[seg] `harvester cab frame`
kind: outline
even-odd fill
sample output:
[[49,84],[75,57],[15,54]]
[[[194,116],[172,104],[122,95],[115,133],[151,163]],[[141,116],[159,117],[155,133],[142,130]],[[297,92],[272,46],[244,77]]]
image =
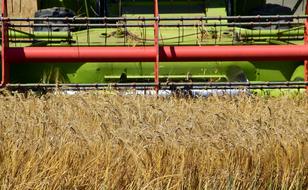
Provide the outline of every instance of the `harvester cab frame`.
[[216,93],[231,93],[244,92],[275,95],[283,93],[303,93],[308,85],[308,74],[307,21],[308,6],[306,1],[300,0],[258,0],[254,1],[242,0],[199,0],[195,1],[157,0],[152,1],[142,0],[104,0],[74,1],[70,0],[48,1],[38,1],[39,9],[33,18],[15,17],[8,16],[7,0],[2,0],[2,86],[11,89],[37,89],[42,88],[47,89],[62,88],[68,90],[109,89],[122,90],[133,89],[135,93],[148,94],[171,94],[175,91],[191,91],[187,94],[202,95]]

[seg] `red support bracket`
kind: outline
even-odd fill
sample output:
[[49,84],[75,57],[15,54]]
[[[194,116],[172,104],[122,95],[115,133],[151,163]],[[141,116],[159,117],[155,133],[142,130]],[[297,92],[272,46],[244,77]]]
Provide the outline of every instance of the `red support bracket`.
[[7,55],[8,50],[9,46],[9,40],[8,27],[8,23],[7,16],[8,18],[7,5],[7,0],[2,0],[2,12],[1,16],[2,20],[2,26],[1,30],[2,34],[2,50],[1,54],[2,70],[2,74],[1,87],[5,87],[5,85],[9,83],[9,75],[10,71]]
[[[304,43],[307,47],[308,45],[308,17],[305,21],[305,26],[304,39]],[[307,82],[308,82],[308,60],[305,60],[304,63],[304,81]],[[306,7],[305,14],[308,15],[308,0],[306,2]],[[306,90],[308,94],[308,86],[306,86]]]
[[154,0],[154,15],[155,19],[154,28],[154,45],[156,53],[155,59],[154,70],[154,78],[156,86],[155,85],[155,90],[158,94],[159,88],[159,54],[160,54],[159,49],[159,13],[158,0]]

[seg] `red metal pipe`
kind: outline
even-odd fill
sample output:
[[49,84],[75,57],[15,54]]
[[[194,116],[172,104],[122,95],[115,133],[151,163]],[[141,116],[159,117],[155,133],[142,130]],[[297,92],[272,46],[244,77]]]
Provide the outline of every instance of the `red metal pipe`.
[[[160,61],[168,62],[181,61],[287,61],[299,61],[308,60],[308,45],[263,45],[261,46],[205,46],[201,47],[197,46],[168,46],[160,47]],[[14,48],[10,48],[6,51],[9,58],[9,62],[17,64],[21,63],[38,62],[109,62],[154,62],[156,57],[156,48],[151,46],[152,47],[34,47]]]
[[10,62],[15,63],[38,62],[128,62],[126,61],[133,62],[143,61],[154,62],[155,60],[155,50],[153,47],[149,48],[141,47],[26,47],[24,48],[10,48],[8,52],[10,58]]
[[265,45],[259,46],[255,45],[251,45],[247,46],[244,45],[240,46],[205,46],[201,47],[195,46],[186,46],[164,47],[160,55],[161,61],[281,61],[288,60],[292,61],[301,60],[308,58],[308,46],[302,45]]

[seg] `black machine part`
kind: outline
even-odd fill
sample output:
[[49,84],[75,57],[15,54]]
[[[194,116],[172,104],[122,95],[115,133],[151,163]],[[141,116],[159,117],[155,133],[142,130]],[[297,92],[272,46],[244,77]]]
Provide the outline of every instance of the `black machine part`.
[[[260,7],[258,7],[251,12],[251,15],[293,15],[291,8],[284,6],[276,4],[272,4],[268,3]],[[257,26],[259,27],[254,27],[251,29],[287,29],[291,27],[289,26],[281,26],[275,25],[277,26],[271,26],[263,27]],[[289,21],[293,21],[293,19],[268,19],[262,20],[261,18],[260,22],[270,22]]]
[[[75,12],[71,10],[64,7],[55,7],[51,8],[38,10],[35,14],[35,17],[43,18],[50,17],[74,17],[76,16]],[[97,17],[103,17],[108,16],[107,12],[108,12],[107,4],[107,0],[96,0],[95,10],[94,8],[93,11]],[[44,31],[48,32],[53,31],[70,31],[75,30],[74,28],[62,27],[51,27],[53,28],[45,27],[36,27],[35,26],[34,31]],[[49,21],[49,24],[66,24],[62,21]],[[43,24],[44,22],[37,21],[35,24]]]
[[108,16],[108,13],[107,0],[96,0],[96,16],[103,17]]
[[[293,9],[290,8],[286,6],[278,4],[270,3],[266,3],[260,6],[255,7],[254,9],[249,12],[249,14],[243,15],[240,16],[244,16],[265,15],[293,15],[297,10],[301,4],[303,0],[297,0],[297,2],[293,8]],[[234,5],[234,1],[232,0],[225,0],[226,6],[226,11],[228,16],[238,16],[235,12],[233,5]],[[261,26],[257,26],[259,27],[247,27],[245,28],[254,29],[287,29],[290,27],[288,26],[265,26],[267,27]],[[291,21],[293,20],[279,19],[267,19],[265,20],[261,20],[255,21],[257,20],[251,20],[251,22],[272,22],[277,21],[275,22],[282,21]],[[230,22],[234,22],[236,21],[230,20],[228,21]],[[245,20],[245,22],[249,22],[249,20]],[[238,20],[235,22],[239,22]]]
[[[50,17],[74,17],[75,15],[75,14],[72,10],[62,7],[55,7],[51,8],[39,10],[35,13],[35,17],[43,18]],[[36,27],[35,26],[34,31],[44,31],[48,32],[53,31],[66,31],[73,30],[66,27],[51,27],[53,28],[47,27]],[[50,21],[46,24],[64,24],[64,22],[62,21]],[[43,21],[35,21],[35,24],[41,24],[46,23]]]
[[233,1],[231,0],[227,0],[225,1],[226,5],[226,11],[228,16],[234,16],[233,3]]

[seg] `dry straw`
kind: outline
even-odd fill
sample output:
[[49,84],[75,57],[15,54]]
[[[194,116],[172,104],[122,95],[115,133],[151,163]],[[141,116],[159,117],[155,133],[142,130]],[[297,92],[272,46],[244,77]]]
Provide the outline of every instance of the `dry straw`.
[[237,97],[217,97],[194,99],[169,98],[165,99],[137,96],[116,96],[97,93],[86,93],[72,96],[47,94],[41,97],[21,94],[0,96],[0,189],[7,189],[308,189],[308,98],[304,96],[293,97],[267,98],[241,96]]

